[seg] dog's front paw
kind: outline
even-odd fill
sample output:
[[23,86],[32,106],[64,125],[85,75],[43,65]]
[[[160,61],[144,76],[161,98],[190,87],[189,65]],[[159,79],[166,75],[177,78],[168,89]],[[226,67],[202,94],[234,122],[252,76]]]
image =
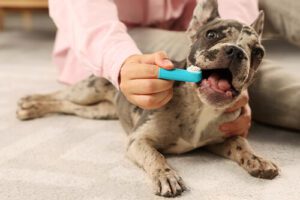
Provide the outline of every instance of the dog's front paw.
[[181,177],[173,170],[169,168],[165,168],[167,169],[160,169],[156,170],[155,174],[152,181],[153,181],[155,192],[156,195],[158,195],[166,197],[174,197],[180,195],[186,188],[184,183]]
[[17,118],[21,120],[27,120],[36,118],[41,117],[45,114],[45,113],[41,102],[29,100],[25,98],[24,98],[20,100],[18,104],[18,108],[16,114]]
[[279,168],[272,162],[268,160],[263,159],[263,158],[252,155],[249,159],[245,160],[243,164],[245,165],[247,166],[245,166],[250,175],[254,176],[254,177],[266,179],[272,179],[276,177],[279,173]]

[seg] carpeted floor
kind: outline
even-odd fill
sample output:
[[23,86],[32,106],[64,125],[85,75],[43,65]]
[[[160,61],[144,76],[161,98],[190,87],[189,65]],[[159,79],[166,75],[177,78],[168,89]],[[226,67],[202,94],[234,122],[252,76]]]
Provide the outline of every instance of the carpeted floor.
[[[82,119],[71,116],[54,116],[23,122],[16,120],[15,113],[17,100],[24,95],[32,93],[48,92],[65,87],[56,83],[56,69],[51,63],[50,55],[54,36],[53,32],[46,31],[29,33],[16,31],[8,31],[0,33],[0,132],[0,200],[119,200],[143,200],[163,199],[152,194],[152,191],[146,176],[142,171],[124,157],[124,136],[123,131],[118,121],[98,121]],[[168,160],[180,173],[190,189],[190,190],[177,199],[188,200],[200,199],[205,200],[295,200],[300,199],[300,133],[255,124],[251,130],[250,141],[255,149],[263,155],[275,161],[281,168],[281,175],[274,180],[262,180],[251,177],[236,164],[201,150],[179,156],[169,156]],[[300,50],[283,43],[277,43],[273,45],[269,45],[269,49],[279,48],[271,52],[269,56],[289,65],[289,70],[299,71],[300,60],[299,55]]]

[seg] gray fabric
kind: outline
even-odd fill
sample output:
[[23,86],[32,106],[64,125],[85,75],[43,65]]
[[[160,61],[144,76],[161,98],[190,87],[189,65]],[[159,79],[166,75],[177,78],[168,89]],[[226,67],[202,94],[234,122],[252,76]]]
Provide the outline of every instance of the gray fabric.
[[151,53],[162,50],[167,52],[168,56],[173,60],[178,61],[185,59],[187,54],[189,50],[189,44],[190,42],[187,36],[183,32],[177,31],[171,31],[159,29],[151,28],[135,28],[128,31],[140,50],[144,53]]
[[[124,153],[126,148],[124,140],[125,134],[118,121],[102,121],[83,119],[71,116],[51,116],[41,119],[23,122],[17,120],[15,114],[17,99],[25,95],[33,93],[46,93],[65,87],[56,82],[57,75],[56,68],[51,62],[51,51],[55,34],[47,32],[38,33],[1,32],[0,37],[0,95],[0,200],[7,200],[146,200],[165,199],[153,196],[146,174],[125,158]],[[251,131],[249,138],[255,150],[265,156],[275,161],[281,167],[281,175],[273,181],[254,179],[236,164],[203,151],[197,151],[180,156],[168,156],[168,162],[177,169],[191,190],[178,199],[183,200],[193,200],[197,199],[206,200],[286,200],[299,200],[300,182],[300,135],[292,132],[268,127],[255,124]],[[292,57],[298,67],[300,62],[299,58],[296,54]]]
[[[276,126],[279,126],[287,128],[300,130],[300,73],[294,74],[285,70],[285,68],[269,61],[265,61],[261,65],[256,77],[256,80],[249,90],[250,92],[251,104],[253,111],[253,116],[254,120]],[[150,28],[137,28],[129,31],[129,33],[143,52],[150,53],[161,50],[166,51],[171,59],[179,61],[185,58],[189,50],[189,41],[184,32],[175,32],[162,30],[158,30]]]
[[260,6],[261,9],[265,11],[266,17],[271,26],[277,32],[282,36],[292,43],[292,44],[300,46],[300,1],[298,0],[259,0]]
[[265,60],[256,76],[256,80],[249,89],[250,100],[250,104],[253,111],[253,118],[257,121],[272,125],[279,126],[287,128],[300,130],[300,72],[299,74],[300,68],[296,74],[287,71],[284,66],[280,66],[269,60]]

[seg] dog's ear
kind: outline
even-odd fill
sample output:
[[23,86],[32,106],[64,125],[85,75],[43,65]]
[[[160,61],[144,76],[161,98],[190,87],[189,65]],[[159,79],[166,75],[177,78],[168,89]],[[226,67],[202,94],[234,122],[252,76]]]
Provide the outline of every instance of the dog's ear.
[[253,26],[253,28],[257,33],[259,37],[260,41],[261,40],[264,26],[264,12],[262,11],[260,11],[259,15],[256,19],[251,25],[252,28]]
[[214,19],[219,17],[218,6],[217,0],[203,0],[199,2],[195,8],[193,13],[193,17],[191,21],[187,30],[187,33],[188,35],[191,39],[193,42],[196,38],[196,34],[200,27],[209,22],[214,20]]

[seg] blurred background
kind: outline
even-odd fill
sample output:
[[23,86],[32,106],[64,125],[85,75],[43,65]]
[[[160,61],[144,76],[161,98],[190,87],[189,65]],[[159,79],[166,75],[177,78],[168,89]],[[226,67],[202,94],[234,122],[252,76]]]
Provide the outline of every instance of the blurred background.
[[[12,85],[9,85],[10,76],[17,76],[17,74],[22,75],[26,78],[26,74],[30,74],[34,77],[45,76],[44,78],[50,77],[49,73],[55,73],[55,68],[51,62],[51,53],[55,36],[56,29],[48,14],[48,4],[47,0],[0,0],[0,57],[1,75],[7,77],[5,85],[13,87]],[[46,68],[48,69],[47,73],[40,73]]]
[[[47,0],[0,0],[0,65],[7,70],[14,72],[13,66],[23,65],[22,69],[24,73],[28,72],[32,69],[36,69],[31,72],[36,74],[35,70],[41,70],[41,68],[48,68],[50,71],[55,73],[55,66],[52,65],[51,60],[51,53],[55,36],[56,28],[48,14],[48,5]],[[280,13],[276,12],[276,8],[269,8],[265,9],[267,16],[267,27],[265,32],[264,43],[267,49],[267,57],[283,65],[288,70],[295,72],[299,65],[299,57],[300,49],[296,45],[300,46],[300,31],[297,24],[293,27],[285,22],[289,20],[287,18],[285,21],[280,19]],[[271,1],[269,0],[261,0],[261,7],[265,8],[265,4]],[[270,22],[269,18],[273,18],[273,21],[279,21],[277,22],[274,29],[274,23]],[[287,36],[287,32],[291,32],[291,28],[294,36]],[[293,6],[299,7],[299,3],[295,3]],[[35,68],[38,64],[38,69]],[[291,10],[291,15],[293,14]]]

